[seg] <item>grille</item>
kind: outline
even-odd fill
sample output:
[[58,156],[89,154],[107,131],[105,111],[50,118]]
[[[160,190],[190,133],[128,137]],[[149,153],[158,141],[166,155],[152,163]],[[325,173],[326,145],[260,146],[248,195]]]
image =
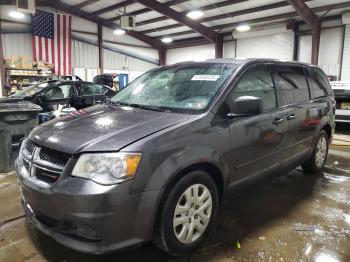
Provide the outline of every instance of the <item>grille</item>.
[[58,173],[53,172],[41,169],[42,168],[36,168],[35,174],[36,178],[45,182],[50,183],[54,183],[59,178],[60,174]]
[[28,162],[25,160],[23,160],[23,164],[25,168],[27,171],[28,173],[30,169],[30,165],[29,162]]
[[33,142],[29,140],[27,140],[26,143],[26,150],[32,155],[34,151],[35,148],[37,147],[34,142]]
[[65,166],[67,163],[70,157],[68,154],[54,150],[47,148],[41,148],[40,155],[39,153],[40,159],[41,159],[57,165]]
[[[23,164],[29,174],[30,172],[30,163],[36,166],[35,171],[31,176],[35,176],[39,180],[43,181],[47,183],[52,183],[56,182],[68,161],[71,156],[68,154],[51,149],[38,145],[32,141],[26,139],[25,149],[31,156],[24,155],[26,156],[23,160]],[[38,156],[34,153],[37,152]]]

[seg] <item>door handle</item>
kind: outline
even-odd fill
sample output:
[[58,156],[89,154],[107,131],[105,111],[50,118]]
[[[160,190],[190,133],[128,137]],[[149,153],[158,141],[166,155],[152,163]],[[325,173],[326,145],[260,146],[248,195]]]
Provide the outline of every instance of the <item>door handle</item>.
[[292,120],[296,118],[296,115],[295,114],[291,114],[287,116],[287,120]]
[[276,120],[275,118],[273,122],[271,122],[275,125],[278,125],[282,123],[284,120],[284,118],[276,118]]

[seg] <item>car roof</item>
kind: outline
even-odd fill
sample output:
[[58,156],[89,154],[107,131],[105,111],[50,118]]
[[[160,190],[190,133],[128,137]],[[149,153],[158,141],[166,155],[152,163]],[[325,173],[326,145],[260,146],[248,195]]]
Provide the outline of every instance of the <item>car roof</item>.
[[248,64],[261,63],[268,62],[282,64],[297,65],[301,66],[318,67],[307,63],[295,61],[291,61],[275,59],[263,58],[224,58],[222,59],[208,59],[200,61],[192,61],[182,62],[174,64],[172,65],[181,65],[181,64],[185,65],[189,65],[195,63],[214,63],[235,64],[240,64],[238,65]]
[[70,83],[84,83],[93,84],[93,82],[86,81],[74,80],[58,80],[56,81],[49,81],[47,82],[51,84],[55,84]]

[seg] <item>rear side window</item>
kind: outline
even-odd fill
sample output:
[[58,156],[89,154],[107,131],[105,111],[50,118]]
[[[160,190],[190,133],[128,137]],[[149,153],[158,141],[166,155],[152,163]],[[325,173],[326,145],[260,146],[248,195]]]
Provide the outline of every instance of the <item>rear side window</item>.
[[78,91],[79,96],[84,96],[95,95],[102,94],[103,93],[102,86],[98,85],[96,85],[88,83],[81,83],[79,89],[79,93]]
[[311,98],[314,99],[327,96],[330,92],[330,88],[328,82],[328,81],[324,75],[319,69],[315,68],[309,68],[308,71],[309,72],[308,77],[308,82],[309,82]]
[[232,102],[242,96],[253,96],[261,98],[263,101],[263,107],[265,111],[270,110],[276,108],[276,95],[273,83],[269,69],[265,66],[258,66],[251,69],[243,75],[229,97],[231,103]]
[[281,101],[282,105],[286,105],[305,101],[309,100],[309,94],[308,87],[304,73],[303,67],[293,66],[284,66],[276,65],[273,66],[274,70],[274,78],[276,86],[280,89],[281,95]]

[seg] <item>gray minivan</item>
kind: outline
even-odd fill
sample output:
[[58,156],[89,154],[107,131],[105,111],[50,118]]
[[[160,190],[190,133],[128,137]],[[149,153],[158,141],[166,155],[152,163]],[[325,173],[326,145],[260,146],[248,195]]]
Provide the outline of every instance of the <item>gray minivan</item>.
[[326,76],[318,67],[305,64],[262,59],[235,60],[230,58],[200,62],[186,62],[158,68],[150,71],[136,79],[114,97],[107,104],[90,107],[44,124],[34,129],[22,144],[17,164],[17,172],[21,187],[23,206],[30,220],[42,231],[64,245],[83,252],[94,253],[103,253],[135,245],[152,240],[162,249],[174,255],[183,254],[196,248],[206,237],[212,226],[222,199],[238,185],[254,178],[283,174],[301,164],[306,174],[320,171],[325,163],[334,128],[335,99]]

